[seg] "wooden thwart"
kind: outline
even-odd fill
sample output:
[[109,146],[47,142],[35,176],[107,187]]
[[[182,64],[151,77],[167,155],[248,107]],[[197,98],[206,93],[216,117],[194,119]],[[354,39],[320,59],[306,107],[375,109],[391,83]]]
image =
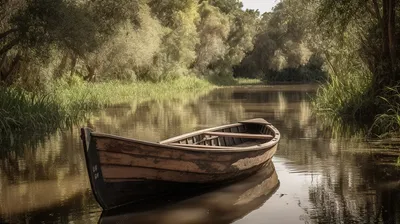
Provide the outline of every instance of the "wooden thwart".
[[212,136],[214,137],[204,138],[201,140],[197,142],[193,143],[194,144],[199,144],[204,142],[213,140],[218,138],[218,136]]
[[172,143],[167,143],[170,145],[186,147],[203,148],[210,148],[221,149],[234,148],[231,146],[221,146],[205,145],[200,145],[188,144]]
[[257,139],[272,139],[273,137],[272,135],[254,134],[241,133],[225,132],[204,132],[204,134],[217,136],[228,137],[240,138]]

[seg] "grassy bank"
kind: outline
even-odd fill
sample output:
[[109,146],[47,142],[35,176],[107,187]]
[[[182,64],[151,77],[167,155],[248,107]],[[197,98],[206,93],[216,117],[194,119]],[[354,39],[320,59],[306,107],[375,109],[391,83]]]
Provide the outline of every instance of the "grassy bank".
[[119,82],[91,83],[84,82],[78,79],[60,80],[49,85],[48,88],[40,93],[30,93],[16,88],[0,89],[0,142],[10,138],[11,144],[14,138],[24,133],[45,133],[54,131],[59,128],[67,126],[83,118],[88,112],[104,108],[110,105],[134,101],[139,102],[154,99],[162,99],[182,97],[191,92],[206,92],[214,87],[209,82],[193,77],[182,77],[176,80],[159,83],[142,82],[128,83]]
[[363,129],[366,134],[370,137],[378,137],[382,138],[400,135],[400,99],[399,86],[395,87],[388,87],[386,91],[381,95],[377,97],[371,96],[370,91],[371,80],[369,74],[344,74],[347,78],[340,78],[332,75],[330,82],[321,87],[317,92],[316,97],[313,102],[313,106],[317,114],[325,119],[340,121],[344,125],[358,126],[355,128]]
[[261,79],[242,78],[235,78],[236,83],[234,84],[237,85],[265,85],[266,83],[266,82],[261,80]]

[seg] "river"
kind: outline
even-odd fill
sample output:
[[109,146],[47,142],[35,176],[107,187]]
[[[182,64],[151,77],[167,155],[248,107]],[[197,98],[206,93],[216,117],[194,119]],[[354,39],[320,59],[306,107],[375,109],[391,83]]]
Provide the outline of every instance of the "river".
[[[381,150],[366,142],[349,138],[332,138],[342,129],[333,127],[335,134],[315,117],[311,110],[310,100],[315,94],[316,86],[308,85],[280,85],[219,88],[205,95],[178,96],[177,99],[148,101],[140,104],[134,102],[114,106],[93,114],[82,124],[40,139],[9,148],[2,148],[0,155],[0,223],[105,223],[291,223],[400,223],[400,167],[376,158]],[[157,141],[191,131],[257,117],[265,118],[280,130],[282,136],[277,153],[268,167],[248,179],[217,190],[161,206],[150,203],[118,213],[103,213],[92,195],[86,171],[82,146],[80,140],[79,126],[86,125],[103,132],[150,141]]]

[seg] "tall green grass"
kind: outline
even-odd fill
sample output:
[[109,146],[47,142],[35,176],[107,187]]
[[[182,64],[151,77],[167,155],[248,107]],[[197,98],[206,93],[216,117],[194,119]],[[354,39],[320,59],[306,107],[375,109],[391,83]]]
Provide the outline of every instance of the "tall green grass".
[[41,94],[39,95],[30,93],[20,89],[8,89],[0,88],[0,140],[6,138],[13,140],[17,133],[27,132],[38,133],[55,130],[59,127],[60,123],[59,121],[64,119],[66,115],[61,107],[59,107],[54,97],[47,94]]
[[316,113],[326,119],[340,120],[344,124],[356,126],[361,129],[365,129],[365,132],[368,137],[382,137],[396,135],[400,135],[400,97],[399,86],[391,87],[387,87],[386,91],[380,96],[376,97],[371,94],[371,75],[358,72],[354,73],[342,74],[340,76],[332,75],[330,81],[317,90],[316,97],[312,103]]
[[335,75],[332,75],[330,81],[318,89],[315,100],[312,102],[314,107],[318,113],[328,114],[329,116],[350,117],[354,117],[358,116],[361,110],[365,108],[365,106],[373,102],[373,98],[366,94],[370,86],[371,82],[369,77],[362,74],[343,74],[343,76],[339,77]]
[[380,137],[384,137],[394,135],[400,135],[400,92],[399,90],[400,86],[396,86],[394,87],[387,87],[385,91],[384,96],[380,96],[378,97],[380,101],[380,105],[385,108],[385,112],[377,115],[369,131],[371,133],[380,133]]
[[234,79],[236,83],[234,84],[237,85],[264,85],[268,82],[264,81],[260,80],[260,79],[244,78],[236,78]]
[[151,99],[161,99],[181,97],[186,93],[194,91],[198,92],[207,91],[213,87],[211,84],[204,80],[193,77],[182,77],[177,79],[159,83],[143,82],[128,83],[117,81],[113,81],[101,83],[95,83],[79,82],[72,85],[58,82],[52,90],[62,108],[65,108],[69,114],[73,114],[106,107],[107,106],[132,101],[134,100],[139,102]]
[[209,82],[193,77],[182,77],[175,80],[159,83],[142,82],[128,83],[114,81],[102,83],[88,83],[75,77],[64,80],[59,80],[53,83],[40,93],[33,93],[14,88],[0,89],[0,142],[10,138],[11,143],[15,137],[24,133],[43,133],[55,131],[59,128],[73,124],[86,116],[89,112],[107,107],[111,105],[135,101],[138,103],[155,99],[181,98],[192,92],[201,93],[208,91],[214,87]]

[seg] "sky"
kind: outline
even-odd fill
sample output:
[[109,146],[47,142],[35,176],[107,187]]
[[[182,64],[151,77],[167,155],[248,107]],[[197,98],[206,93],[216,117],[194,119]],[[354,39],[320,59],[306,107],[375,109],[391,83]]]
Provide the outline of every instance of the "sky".
[[262,14],[267,11],[272,11],[271,9],[280,1],[278,0],[242,0],[242,2],[244,6],[243,8],[246,9],[257,9],[261,12],[259,13]]

